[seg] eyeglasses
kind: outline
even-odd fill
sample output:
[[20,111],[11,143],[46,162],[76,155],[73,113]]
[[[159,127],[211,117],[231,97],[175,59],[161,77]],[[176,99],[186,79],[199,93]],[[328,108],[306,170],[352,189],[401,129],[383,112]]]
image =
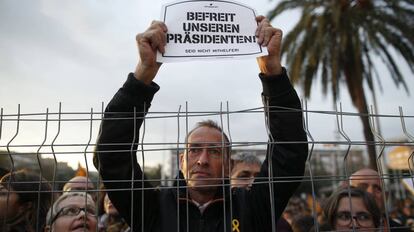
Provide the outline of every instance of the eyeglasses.
[[357,215],[353,215],[349,212],[345,211],[346,212],[340,212],[336,214],[336,222],[341,226],[348,226],[352,223],[352,219],[355,219],[357,224],[362,227],[368,227],[373,226],[372,216],[370,213],[364,212],[359,212],[355,214]]
[[96,216],[96,211],[94,208],[88,207],[82,207],[82,208],[74,206],[66,206],[68,207],[64,207],[58,211],[51,221],[50,224],[53,224],[59,217],[64,216],[76,216],[82,211],[91,216]]

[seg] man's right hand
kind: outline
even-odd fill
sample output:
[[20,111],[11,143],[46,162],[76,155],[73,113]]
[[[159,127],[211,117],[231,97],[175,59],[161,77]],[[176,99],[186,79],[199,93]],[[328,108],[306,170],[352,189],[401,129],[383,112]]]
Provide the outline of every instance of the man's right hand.
[[161,64],[156,62],[157,51],[163,53],[165,52],[166,38],[167,27],[163,22],[157,21],[153,21],[148,29],[144,32],[137,35],[136,39],[139,51],[139,55],[140,59],[135,71],[134,75],[136,79],[142,81],[146,84],[149,85],[155,77]]

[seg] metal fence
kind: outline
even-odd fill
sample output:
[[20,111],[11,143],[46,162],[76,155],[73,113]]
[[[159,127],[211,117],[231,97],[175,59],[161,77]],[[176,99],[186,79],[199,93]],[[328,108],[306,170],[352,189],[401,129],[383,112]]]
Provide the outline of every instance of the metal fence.
[[[320,227],[321,208],[327,197],[340,186],[346,185],[352,173],[368,165],[367,144],[376,146],[377,155],[376,161],[382,186],[382,193],[386,198],[385,207],[386,217],[398,219],[401,215],[404,202],[414,201],[414,135],[414,115],[406,115],[401,107],[393,114],[374,114],[362,115],[357,113],[342,111],[340,104],[336,110],[309,110],[305,102],[303,106],[304,123],[303,127],[307,134],[309,151],[304,176],[290,178],[300,178],[302,184],[295,193],[282,216],[291,222],[294,214],[305,214],[314,218],[314,231],[324,230]],[[99,135],[100,125],[104,115],[104,105],[98,110],[92,109],[88,112],[65,112],[60,104],[58,108],[52,111],[48,109],[42,112],[22,112],[19,106],[16,112],[8,112],[2,108],[0,114],[0,167],[3,175],[8,172],[13,172],[24,168],[32,170],[44,178],[52,187],[51,192],[55,200],[62,192],[63,185],[76,174],[76,167],[83,167],[81,174],[89,177],[95,188],[89,192],[97,194],[96,199],[101,199],[102,181],[93,163],[93,155],[97,145],[96,140]],[[219,105],[217,110],[201,112],[190,111],[188,105],[178,107],[177,112],[148,112],[140,131],[139,147],[129,152],[135,153],[142,169],[150,178],[154,189],[173,189],[172,183],[176,180],[179,164],[178,154],[184,149],[186,144],[185,137],[196,121],[207,118],[215,120],[229,137],[233,152],[250,152],[264,159],[268,142],[263,108],[230,110],[229,103]],[[371,123],[371,128],[376,140],[367,142],[363,138],[360,117],[368,117]],[[0,205],[9,207],[11,193],[22,193],[6,187],[0,196],[8,199],[6,204]],[[4,231],[6,227],[7,217],[3,216],[0,227]],[[40,188],[23,191],[40,195]],[[141,185],[138,184],[127,190],[143,190]],[[266,179],[267,183],[290,180]],[[95,206],[102,207],[102,203],[97,201]],[[35,181],[34,184],[40,185],[42,181]],[[7,183],[3,182],[2,186],[11,185]],[[132,182],[130,178],[124,182]],[[144,201],[145,199],[131,199]]]

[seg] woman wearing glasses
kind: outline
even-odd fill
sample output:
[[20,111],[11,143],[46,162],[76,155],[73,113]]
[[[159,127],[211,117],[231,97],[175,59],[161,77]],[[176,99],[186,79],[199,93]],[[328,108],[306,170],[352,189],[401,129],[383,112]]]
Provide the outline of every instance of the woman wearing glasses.
[[327,222],[332,229],[336,231],[376,231],[380,226],[381,213],[373,197],[368,193],[360,189],[352,187],[344,187],[333,193],[326,202],[324,209],[324,213],[327,219]]
[[86,231],[91,232],[97,232],[97,223],[96,208],[95,203],[92,197],[88,194],[84,192],[66,192],[55,201],[53,205],[49,210],[46,219],[47,225],[45,229],[46,232]]
[[4,175],[0,180],[0,231],[5,232],[13,231],[14,232],[27,232],[42,231],[45,224],[45,220],[46,213],[52,202],[52,198],[51,187],[44,178],[33,172],[28,170],[18,170]]

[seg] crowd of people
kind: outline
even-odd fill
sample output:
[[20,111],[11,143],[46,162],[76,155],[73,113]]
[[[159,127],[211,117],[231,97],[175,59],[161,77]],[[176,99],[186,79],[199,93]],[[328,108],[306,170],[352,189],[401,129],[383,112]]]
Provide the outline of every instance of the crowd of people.
[[[9,232],[14,231],[67,231],[126,232],[133,231],[112,203],[103,185],[96,189],[95,183],[86,177],[77,176],[68,181],[60,191],[53,191],[47,180],[43,179],[37,174],[28,170],[19,170],[4,175],[0,181],[0,215],[1,231]],[[395,207],[393,211],[386,212],[384,197],[385,193],[382,189],[378,173],[370,169],[363,169],[354,173],[349,179],[348,184],[344,184],[328,198],[321,202],[304,199],[298,196],[291,197],[288,204],[281,217],[277,220],[276,231],[285,232],[332,231],[357,231],[361,230],[382,231],[414,231],[414,202],[411,197],[398,202],[399,207]],[[230,184],[233,189],[244,188],[249,190],[256,184],[255,179],[259,172],[262,163],[256,156],[249,154],[238,154],[231,157],[231,169]],[[316,203],[316,208],[312,205]]]
[[186,136],[184,150],[179,156],[179,170],[176,181],[172,187],[154,187],[147,181],[133,151],[138,150],[140,129],[156,92],[161,88],[153,81],[162,64],[155,61],[157,52],[164,53],[168,28],[162,22],[154,21],[148,29],[137,36],[140,60],[134,73],[129,74],[127,80],[107,106],[97,142],[94,163],[100,175],[100,182],[104,185],[98,188],[88,177],[77,176],[67,182],[62,191],[56,191],[40,176],[27,170],[12,171],[0,179],[0,221],[1,231],[9,232],[14,231],[94,231],[121,231],[233,231],[237,232],[264,231],[331,231],[335,230],[372,231],[409,231],[408,225],[413,221],[413,202],[404,202],[404,208],[398,216],[386,211],[386,194],[378,174],[374,170],[364,169],[355,173],[323,203],[317,213],[300,199],[293,197],[302,180],[308,153],[307,137],[304,128],[300,101],[280,61],[282,31],[272,26],[266,17],[258,16],[256,35],[258,43],[267,49],[268,55],[257,58],[260,71],[259,78],[263,86],[262,95],[265,118],[269,140],[266,159],[262,162],[252,155],[240,154],[231,157],[231,142],[226,134],[216,122],[209,120],[199,122]]

